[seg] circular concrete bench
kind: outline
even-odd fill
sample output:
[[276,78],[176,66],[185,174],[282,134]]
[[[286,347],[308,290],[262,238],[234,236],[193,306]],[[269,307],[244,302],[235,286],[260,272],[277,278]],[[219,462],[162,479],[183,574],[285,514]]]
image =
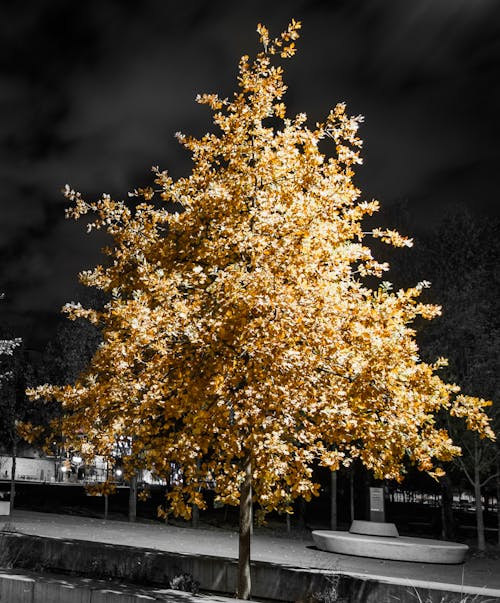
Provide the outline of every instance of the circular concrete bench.
[[359,534],[348,532],[319,530],[312,532],[313,540],[319,549],[330,552],[358,556],[392,560],[443,564],[457,564],[463,562],[469,546],[459,543],[421,538],[403,537],[393,537]]

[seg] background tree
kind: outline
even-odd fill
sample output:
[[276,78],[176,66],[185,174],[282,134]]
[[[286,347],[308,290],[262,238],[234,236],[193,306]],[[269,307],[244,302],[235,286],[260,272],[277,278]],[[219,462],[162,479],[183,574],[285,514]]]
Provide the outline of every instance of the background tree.
[[[102,329],[103,341],[86,372],[71,387],[42,386],[29,394],[60,399],[65,410],[63,425],[67,438],[78,432],[85,455],[106,454],[117,435],[133,437],[134,449],[126,459],[128,472],[140,463],[166,477],[175,459],[182,471],[182,480],[168,493],[168,512],[189,517],[192,506],[205,507],[200,484],[212,482],[218,501],[240,506],[240,528],[238,596],[245,599],[250,595],[250,540],[253,500],[263,513],[274,509],[289,511],[295,497],[309,499],[319,491],[311,473],[314,462],[334,470],[358,459],[379,478],[400,478],[408,459],[423,470],[432,472],[434,459],[449,460],[459,453],[446,431],[436,427],[435,414],[443,409],[466,420],[468,427],[489,435],[487,420],[481,410],[488,402],[458,395],[458,388],[443,382],[435,372],[442,363],[428,364],[420,360],[411,324],[417,317],[432,318],[439,310],[418,300],[424,285],[393,292],[389,283],[368,287],[366,279],[380,279],[388,266],[376,260],[364,242],[367,234],[398,247],[411,243],[394,231],[362,228],[362,219],[378,210],[378,202],[359,201],[359,192],[352,181],[361,143],[357,135],[360,119],[347,116],[344,104],[337,105],[323,123],[310,130],[303,114],[288,118],[282,99],[286,89],[277,60],[293,56],[300,24],[293,21],[285,32],[272,41],[265,27],[258,27],[263,49],[251,63],[246,55],[239,62],[239,89],[229,101],[214,94],[198,96],[198,101],[211,107],[218,132],[197,139],[178,134],[179,141],[193,154],[192,174],[174,182],[167,173],[155,169],[155,186],[133,192],[144,200],[131,208],[107,195],[90,204],[68,187],[65,195],[74,203],[68,214],[78,219],[91,210],[96,214],[90,228],[105,228],[113,239],[108,263],[81,275],[82,282],[112,294],[102,312],[71,304],[65,310],[73,317],[85,317]],[[335,154],[328,159],[319,147],[332,141]],[[181,205],[182,211],[171,213],[167,209]]]
[[[0,340],[0,356],[8,356],[12,355],[15,349],[21,344],[22,340],[19,338],[10,338],[6,337],[4,331],[1,332],[2,337]],[[4,299],[4,294],[0,292],[0,300]]]
[[[424,273],[433,286],[425,291],[425,301],[442,304],[443,311],[436,320],[419,325],[418,339],[423,358],[431,361],[441,354],[448,358],[448,366],[443,369],[444,379],[459,383],[465,392],[475,392],[495,402],[488,410],[496,434],[500,434],[500,416],[498,403],[500,390],[500,379],[497,366],[500,353],[500,303],[498,295],[500,284],[500,246],[498,235],[500,224],[498,220],[472,213],[464,206],[459,205],[450,209],[439,225],[430,230],[424,230],[416,238],[414,249],[393,253],[390,249],[382,250],[390,261],[392,278],[402,286],[406,286]],[[459,486],[460,479],[465,479],[477,499],[481,500],[481,490],[487,486],[491,489],[496,478],[500,498],[500,473],[497,466],[499,459],[498,441],[476,439],[460,422],[450,422],[448,417],[443,419],[451,430],[454,439],[462,445],[463,455],[454,459],[455,469],[450,468],[449,476],[442,478],[445,530],[446,537],[452,537],[452,486]],[[408,228],[412,218],[403,202],[392,206],[385,213],[385,219],[403,228]],[[483,549],[485,544],[481,504],[476,506],[479,548]],[[498,512],[499,540],[500,536],[500,506]]]
[[24,349],[20,339],[2,340],[8,342],[5,348],[10,352],[0,355],[0,436],[3,444],[11,457],[10,512],[14,509],[16,486],[15,478],[18,452],[23,439],[18,429],[19,424],[32,418],[33,411],[36,412],[32,403],[27,397],[25,391],[27,387],[33,385],[33,372],[28,355]]
[[[500,288],[500,271],[498,260],[500,256],[499,221],[473,215],[463,207],[458,207],[435,231],[422,238],[419,251],[416,255],[416,266],[425,267],[433,285],[429,298],[442,304],[443,312],[441,316],[421,330],[420,341],[424,356],[430,358],[435,357],[439,349],[449,360],[444,374],[447,379],[460,383],[466,393],[477,392],[495,402],[488,410],[494,430],[500,434],[500,376],[498,370],[498,359],[500,355],[500,301],[498,295]],[[464,430],[462,424],[453,421],[450,425],[451,432],[462,448],[463,454],[454,461],[473,490],[476,501],[476,514],[478,546],[481,551],[485,549],[482,491],[487,484],[493,485],[497,474],[498,444],[487,439],[482,440]]]
[[[72,321],[65,319],[59,323],[54,336],[48,343],[43,352],[43,371],[46,381],[52,383],[60,385],[72,384],[87,367],[96,351],[101,339],[101,335],[99,329],[85,319],[77,319]],[[104,306],[104,301],[91,300],[86,302],[92,309]]]
[[[95,326],[85,319],[68,320],[64,318],[57,326],[54,336],[50,339],[42,353],[39,361],[31,367],[34,383],[47,382],[59,385],[74,384],[78,377],[83,372],[90,362],[101,340],[100,332]],[[33,445],[44,450],[48,455],[55,457],[55,475],[57,475],[59,465],[68,452],[61,429],[62,411],[60,402],[53,400],[47,400],[42,404],[37,404],[30,410],[30,420],[23,423],[20,427],[22,436]],[[104,301],[103,296],[97,291],[85,290],[80,296],[92,308],[102,308]]]
[[[19,373],[16,369],[16,362],[14,358],[17,349],[21,346],[22,342],[20,338],[2,338],[0,341],[0,436],[2,440],[2,444],[9,450],[12,460],[11,475],[10,512],[12,512],[14,506],[15,492],[15,478],[18,436],[16,429],[16,420],[21,418],[18,412],[18,393],[16,385],[18,384]],[[0,296],[0,301],[4,296],[3,292]],[[24,398],[24,388],[22,394]]]

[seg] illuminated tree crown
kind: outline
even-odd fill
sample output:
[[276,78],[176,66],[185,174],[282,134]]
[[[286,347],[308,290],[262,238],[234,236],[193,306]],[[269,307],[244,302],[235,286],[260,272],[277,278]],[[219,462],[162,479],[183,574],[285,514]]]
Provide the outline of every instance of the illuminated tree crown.
[[[457,386],[443,382],[436,373],[443,360],[431,366],[420,360],[412,323],[416,317],[433,318],[440,308],[418,302],[423,283],[411,289],[395,291],[385,281],[375,288],[367,286],[367,277],[380,279],[389,266],[377,262],[364,240],[370,235],[396,247],[412,243],[393,230],[362,230],[363,218],[379,210],[377,201],[362,201],[353,181],[355,165],[360,163],[359,117],[348,117],[344,104],[338,104],[321,124],[308,128],[305,114],[289,117],[282,99],[286,90],[279,60],[293,56],[301,24],[295,21],[275,40],[261,24],[258,28],[263,48],[253,61],[243,55],[239,65],[238,90],[230,100],[206,93],[196,99],[210,108],[217,131],[197,139],[178,134],[177,139],[192,153],[193,167],[189,176],[175,180],[155,167],[155,185],[130,193],[141,201],[134,208],[105,194],[97,202],[88,202],[67,186],[65,196],[73,203],[67,214],[77,220],[89,212],[95,213],[89,228],[104,228],[113,239],[108,262],[80,275],[83,283],[109,293],[110,300],[101,312],[70,303],[64,309],[71,318],[84,317],[102,328],[103,342],[85,373],[73,385],[62,387],[44,385],[30,392],[33,397],[57,398],[67,412],[62,425],[67,439],[88,457],[111,454],[116,437],[132,437],[132,453],[126,460],[127,471],[146,466],[161,476],[168,475],[173,460],[182,468],[183,482],[169,494],[172,511],[188,517],[191,503],[204,507],[199,485],[210,481],[221,501],[237,505],[245,469],[250,463],[253,493],[263,510],[287,509],[295,496],[308,498],[319,490],[312,480],[312,465],[316,462],[333,470],[358,458],[379,478],[400,478],[407,460],[432,473],[435,460],[448,460],[460,453],[445,431],[436,427],[435,414],[442,410],[465,418],[468,428],[492,435],[482,409],[488,402],[459,395]],[[172,204],[181,204],[182,212],[168,211]],[[331,145],[331,157],[319,149]]]

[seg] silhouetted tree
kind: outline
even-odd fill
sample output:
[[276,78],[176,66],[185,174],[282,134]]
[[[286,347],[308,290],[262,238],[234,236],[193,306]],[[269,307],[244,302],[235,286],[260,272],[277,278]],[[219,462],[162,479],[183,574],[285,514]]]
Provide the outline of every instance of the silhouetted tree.
[[[466,394],[473,392],[495,402],[488,410],[494,430],[500,436],[500,375],[498,368],[500,353],[500,255],[499,220],[473,214],[463,207],[459,207],[444,218],[436,229],[421,236],[416,242],[414,257],[410,260],[402,255],[394,259],[392,265],[401,280],[423,272],[433,285],[426,291],[427,301],[442,305],[442,314],[419,330],[418,339],[423,357],[430,361],[443,354],[448,360],[448,366],[443,369],[444,379],[458,383]],[[456,442],[462,447],[463,455],[454,461],[475,493],[479,549],[484,549],[485,545],[481,495],[482,489],[497,477],[498,442],[479,438],[464,429],[463,425],[447,418],[446,422]]]

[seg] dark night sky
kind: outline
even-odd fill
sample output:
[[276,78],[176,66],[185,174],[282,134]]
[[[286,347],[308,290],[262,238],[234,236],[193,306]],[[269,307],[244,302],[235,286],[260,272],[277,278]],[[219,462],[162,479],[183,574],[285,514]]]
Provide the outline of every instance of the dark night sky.
[[288,63],[285,78],[290,90],[285,100],[292,112],[306,112],[313,123],[324,118],[337,101],[347,101],[349,112],[363,115],[364,162],[357,181],[367,198],[377,197],[383,206],[406,199],[416,230],[432,223],[457,203],[465,203],[475,210],[496,216],[500,213],[496,187],[500,150],[500,2],[496,0],[263,0],[239,2],[221,0],[172,2],[167,0],[62,2],[58,0],[3,1],[0,10],[0,205],[0,290],[7,295],[0,308],[0,322],[35,346],[41,346],[61,305],[75,296],[76,272],[97,264],[102,240],[85,232],[84,225],[64,220],[65,202],[59,191],[66,182],[90,198],[104,191],[123,199],[128,190],[150,182],[150,167],[155,164],[179,177],[190,169],[187,155],[172,137],[177,130],[200,135],[210,128],[210,113],[193,101],[197,92],[217,92],[228,96],[235,88],[238,58],[257,49],[256,25],[260,20],[278,34],[292,17],[304,23],[297,57]]

